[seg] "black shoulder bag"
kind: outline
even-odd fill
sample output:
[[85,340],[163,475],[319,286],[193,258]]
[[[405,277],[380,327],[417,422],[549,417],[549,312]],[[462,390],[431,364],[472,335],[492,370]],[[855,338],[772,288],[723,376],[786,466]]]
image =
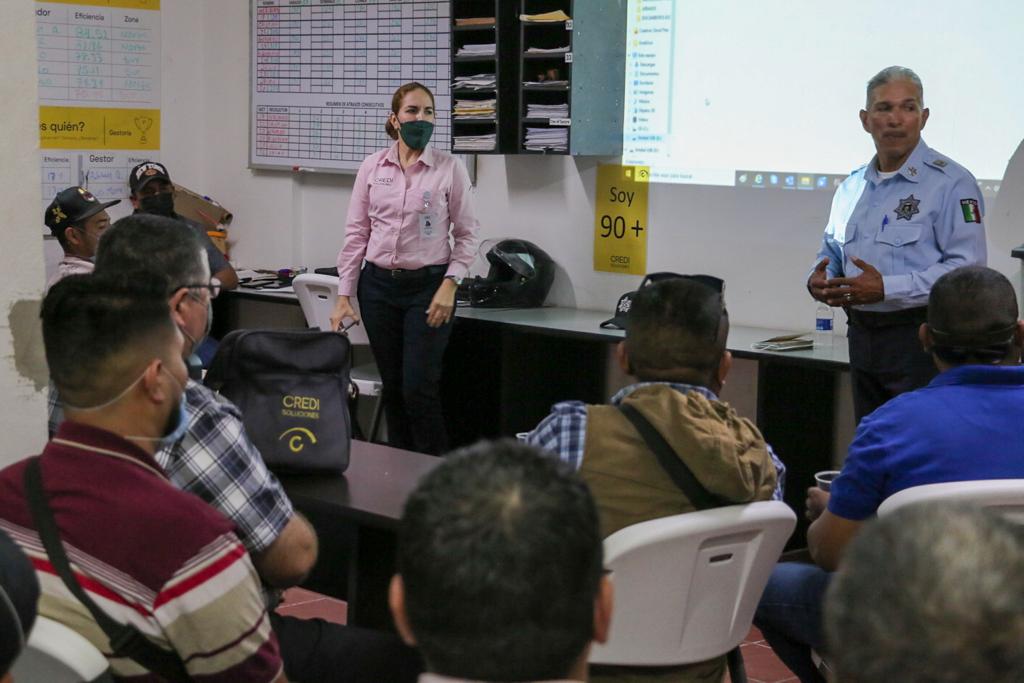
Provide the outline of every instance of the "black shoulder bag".
[[150,641],[134,626],[119,623],[100,609],[75,579],[61,541],[59,530],[42,486],[39,458],[35,457],[29,461],[24,473],[24,484],[32,517],[49,560],[68,589],[89,611],[109,640],[114,656],[130,659],[150,671],[170,681],[185,683],[192,680],[177,654],[162,649]]
[[659,463],[677,486],[687,497],[697,510],[704,510],[736,504],[735,503],[711,493],[700,483],[690,469],[678,456],[667,441],[642,414],[633,405],[621,404],[617,408],[633,425],[648,447],[655,455]]

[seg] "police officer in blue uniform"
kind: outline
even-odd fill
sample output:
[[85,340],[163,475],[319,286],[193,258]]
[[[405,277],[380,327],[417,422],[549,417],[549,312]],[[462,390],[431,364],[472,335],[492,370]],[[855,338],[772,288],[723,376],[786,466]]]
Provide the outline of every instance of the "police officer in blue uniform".
[[806,283],[812,298],[846,310],[855,414],[858,421],[894,395],[926,385],[936,373],[930,354],[924,352],[917,330],[925,320],[929,293],[933,283],[943,274],[964,265],[986,265],[986,242],[983,221],[984,205],[976,180],[965,168],[928,147],[920,136],[930,113],[923,105],[923,88],[919,77],[908,68],[893,66],[881,71],[867,83],[867,108],[859,113],[862,125],[874,140],[876,155],[868,164],[854,171],[837,189],[816,264]]

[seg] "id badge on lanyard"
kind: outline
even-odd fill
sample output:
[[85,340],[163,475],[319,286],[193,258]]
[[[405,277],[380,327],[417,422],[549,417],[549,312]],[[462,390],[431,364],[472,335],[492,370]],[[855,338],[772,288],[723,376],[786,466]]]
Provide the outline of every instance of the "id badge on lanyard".
[[436,210],[431,203],[431,192],[428,190],[423,192],[422,198],[423,202],[422,208],[417,212],[420,236],[424,240],[430,240],[439,237],[442,231],[439,222]]

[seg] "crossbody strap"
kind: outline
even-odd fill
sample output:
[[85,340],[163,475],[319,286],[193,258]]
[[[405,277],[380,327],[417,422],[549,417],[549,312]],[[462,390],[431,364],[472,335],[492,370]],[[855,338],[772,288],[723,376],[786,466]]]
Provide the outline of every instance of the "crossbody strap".
[[74,576],[62,543],[59,530],[42,486],[39,458],[35,457],[29,460],[24,473],[24,484],[32,517],[50,562],[68,589],[89,611],[109,640],[114,656],[128,658],[168,680],[182,683],[192,680],[177,653],[165,651],[150,641],[134,626],[119,623],[100,609],[88,595]]
[[700,483],[690,469],[678,456],[667,441],[645,416],[632,405],[623,403],[618,405],[618,409],[633,425],[648,447],[655,455],[660,465],[697,510],[704,510],[733,504],[733,503],[710,492]]

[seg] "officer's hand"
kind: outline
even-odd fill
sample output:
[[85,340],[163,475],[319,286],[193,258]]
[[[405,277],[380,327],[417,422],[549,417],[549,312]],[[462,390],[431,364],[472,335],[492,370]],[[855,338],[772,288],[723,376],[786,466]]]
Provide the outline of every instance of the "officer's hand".
[[449,278],[445,278],[435,294],[427,310],[427,321],[428,326],[436,328],[448,323],[451,319],[454,312],[455,297],[457,286],[453,280]]
[[827,256],[818,263],[808,279],[807,284],[808,291],[813,298],[819,301],[825,302],[826,298],[824,292],[827,281],[827,272],[826,268],[830,261]]
[[360,317],[351,304],[348,296],[339,295],[332,313],[330,317],[331,329],[335,331],[343,330],[345,319],[351,319],[353,324],[358,324],[360,321]]
[[869,304],[884,301],[884,282],[881,274],[875,267],[854,256],[851,261],[864,272],[854,278],[833,278],[827,281],[824,293],[828,304],[834,306]]
[[805,503],[806,508],[805,513],[807,520],[813,522],[818,518],[827,507],[830,496],[830,493],[824,491],[816,486],[807,488],[807,497]]

